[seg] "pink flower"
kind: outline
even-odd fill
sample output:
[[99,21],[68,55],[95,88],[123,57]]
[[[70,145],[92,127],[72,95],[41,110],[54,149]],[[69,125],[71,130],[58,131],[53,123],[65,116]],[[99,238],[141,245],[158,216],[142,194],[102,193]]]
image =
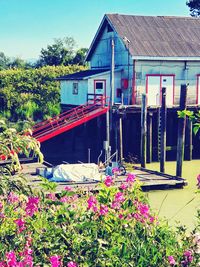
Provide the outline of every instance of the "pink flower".
[[102,204],[100,207],[100,215],[105,216],[108,212],[108,207],[107,206]]
[[120,169],[118,167],[114,167],[113,169],[112,167],[112,173],[115,174],[115,173],[118,174],[120,173]]
[[125,198],[122,192],[119,192],[115,194],[114,201],[116,202],[123,203],[125,200]]
[[123,219],[123,214],[119,214],[118,218],[119,216],[119,219]]
[[121,207],[121,206],[120,202],[114,201],[113,201],[111,205],[112,210],[113,209],[115,209],[119,210]]
[[70,198],[67,196],[63,196],[65,197],[60,198],[60,202],[65,203],[69,202]]
[[32,256],[28,254],[27,256],[26,254],[24,261],[23,260],[24,265],[23,266],[29,267],[33,267],[33,257]]
[[120,185],[119,189],[124,190],[126,190],[128,187],[128,185],[123,183],[123,184]]
[[154,216],[150,216],[149,219],[150,223],[153,223],[155,221],[155,217]]
[[149,214],[149,206],[147,204],[139,203],[138,209],[139,207],[140,214],[147,218]]
[[64,189],[64,190],[69,191],[73,191],[72,187],[68,186],[67,185]]
[[34,214],[34,213],[38,211],[38,207],[39,199],[38,197],[30,197],[29,196],[28,201],[26,204],[26,210],[25,208],[26,214],[27,216],[31,216],[31,218]]
[[186,250],[184,253],[185,258],[187,262],[192,262],[193,258],[192,253],[190,250]]
[[176,264],[175,260],[173,256],[168,256],[168,260],[169,264],[173,266],[174,265]]
[[17,266],[17,261],[16,256],[14,251],[9,251],[11,252],[6,253],[7,265],[7,266],[11,266],[12,267]]
[[87,199],[88,207],[87,206],[88,210],[91,209],[95,212],[97,211],[97,200],[94,196],[90,196],[88,200]]
[[67,267],[77,267],[77,264],[75,262],[71,261],[69,263],[68,261]]
[[3,208],[3,204],[4,203],[0,202],[0,210],[4,209]]
[[57,199],[55,195],[55,193],[50,193],[46,195],[48,199],[55,201]]
[[15,194],[16,193],[10,192],[8,196],[8,202],[11,203],[15,203],[19,201],[19,197]]
[[136,177],[135,174],[129,173],[126,179],[126,182],[131,183],[135,182]]
[[59,267],[61,265],[60,260],[61,257],[57,255],[52,256],[50,257],[51,267]]
[[25,221],[24,220],[20,218],[21,219],[14,220],[14,221],[18,227],[18,232],[20,233],[26,229],[25,225]]
[[106,178],[104,182],[104,184],[108,187],[109,187],[114,183],[112,177],[110,176],[106,176]]

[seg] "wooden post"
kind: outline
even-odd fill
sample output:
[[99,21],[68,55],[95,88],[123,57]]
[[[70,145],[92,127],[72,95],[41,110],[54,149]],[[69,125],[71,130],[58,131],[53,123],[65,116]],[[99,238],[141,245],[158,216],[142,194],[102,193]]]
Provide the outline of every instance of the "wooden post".
[[119,121],[119,130],[120,144],[120,159],[122,162],[123,158],[123,139],[122,124],[122,116],[120,116]]
[[146,95],[144,94],[142,94],[142,98],[141,115],[141,150],[140,154],[141,160],[141,167],[146,167],[146,142],[147,126],[146,122],[147,118],[147,108]]
[[151,163],[152,161],[152,125],[153,113],[151,112],[148,113],[147,122],[147,163]]
[[[177,150],[177,157],[176,172],[176,176],[182,176],[182,167],[184,152],[185,131],[186,122],[186,118],[179,118],[178,123],[178,131]],[[181,85],[180,104],[180,110],[185,110],[186,108],[187,91],[187,87],[184,83],[183,85]]]
[[193,147],[192,142],[192,132],[193,134],[192,127],[192,121],[187,118],[186,129],[186,144],[187,144],[186,148],[185,159],[191,161],[192,159],[192,151]]
[[110,144],[110,116],[109,116],[110,114],[109,109],[106,113],[106,135],[107,147],[106,154],[106,158],[107,160],[110,156],[110,148],[109,150]]
[[166,152],[166,124],[167,116],[166,99],[166,88],[162,88],[162,93],[161,116],[161,131],[160,142],[161,140],[160,147],[160,172],[165,172],[165,168]]
[[156,153],[156,159],[159,163],[160,159],[160,106],[157,110],[157,146],[155,151]]

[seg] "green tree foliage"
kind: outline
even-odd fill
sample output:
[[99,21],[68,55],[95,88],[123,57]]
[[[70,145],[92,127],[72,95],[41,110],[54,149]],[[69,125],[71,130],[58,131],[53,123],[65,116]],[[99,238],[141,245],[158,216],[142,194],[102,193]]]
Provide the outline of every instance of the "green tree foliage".
[[59,82],[55,80],[55,78],[64,75],[72,73],[78,71],[84,70],[86,68],[76,65],[66,66],[47,66],[42,68],[36,69],[11,69],[0,71],[0,111],[1,115],[8,115],[12,121],[27,119],[30,120],[40,120],[56,115],[60,112],[59,105],[60,107],[60,87]]
[[186,2],[186,5],[189,7],[191,16],[195,17],[199,17],[200,15],[200,0],[190,0]]
[[82,48],[78,49],[74,58],[73,61],[74,64],[83,65],[84,65],[84,61],[88,50],[87,48]]
[[8,68],[10,61],[8,57],[6,57],[6,55],[2,52],[0,52],[0,70],[3,70]]
[[53,66],[64,65],[77,64],[82,65],[83,63],[83,58],[85,55],[85,49],[80,49],[76,52],[75,53],[76,44],[75,40],[71,37],[66,37],[64,38],[54,39],[54,43],[52,45],[48,45],[46,49],[43,48],[41,51],[40,59],[38,63],[39,65],[43,66],[48,65]]

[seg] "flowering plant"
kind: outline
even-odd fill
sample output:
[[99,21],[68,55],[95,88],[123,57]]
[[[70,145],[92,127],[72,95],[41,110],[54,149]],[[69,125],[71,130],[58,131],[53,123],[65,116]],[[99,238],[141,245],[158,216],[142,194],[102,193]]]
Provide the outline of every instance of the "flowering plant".
[[116,185],[113,177],[108,176],[97,192],[91,192],[83,193],[67,186],[61,193],[57,194],[52,192],[48,194],[44,193],[35,195],[24,194],[20,191],[11,192],[0,195],[0,266],[48,266],[57,267],[62,266],[73,267],[96,266],[188,266],[197,266],[199,259],[199,238],[198,234],[180,239],[165,223],[160,221],[150,209],[146,196],[141,190],[133,174],[129,174],[124,184]]

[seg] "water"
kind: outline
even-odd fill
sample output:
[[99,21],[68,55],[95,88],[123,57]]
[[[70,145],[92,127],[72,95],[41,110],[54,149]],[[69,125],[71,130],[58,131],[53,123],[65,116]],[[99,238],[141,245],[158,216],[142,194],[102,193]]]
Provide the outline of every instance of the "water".
[[[183,173],[182,177],[187,179],[188,185],[182,189],[152,191],[148,193],[150,204],[153,209],[157,212],[159,217],[166,218],[169,220],[169,225],[176,226],[180,222],[181,225],[185,225],[190,232],[194,228],[197,223],[196,212],[197,208],[200,208],[200,194],[195,194],[197,181],[196,178],[200,171],[200,160],[194,160],[192,161],[184,161],[183,166]],[[175,175],[176,169],[176,162],[166,162],[166,173],[173,175]],[[147,164],[147,168],[154,170],[159,170],[159,163],[150,163],[152,164]]]

